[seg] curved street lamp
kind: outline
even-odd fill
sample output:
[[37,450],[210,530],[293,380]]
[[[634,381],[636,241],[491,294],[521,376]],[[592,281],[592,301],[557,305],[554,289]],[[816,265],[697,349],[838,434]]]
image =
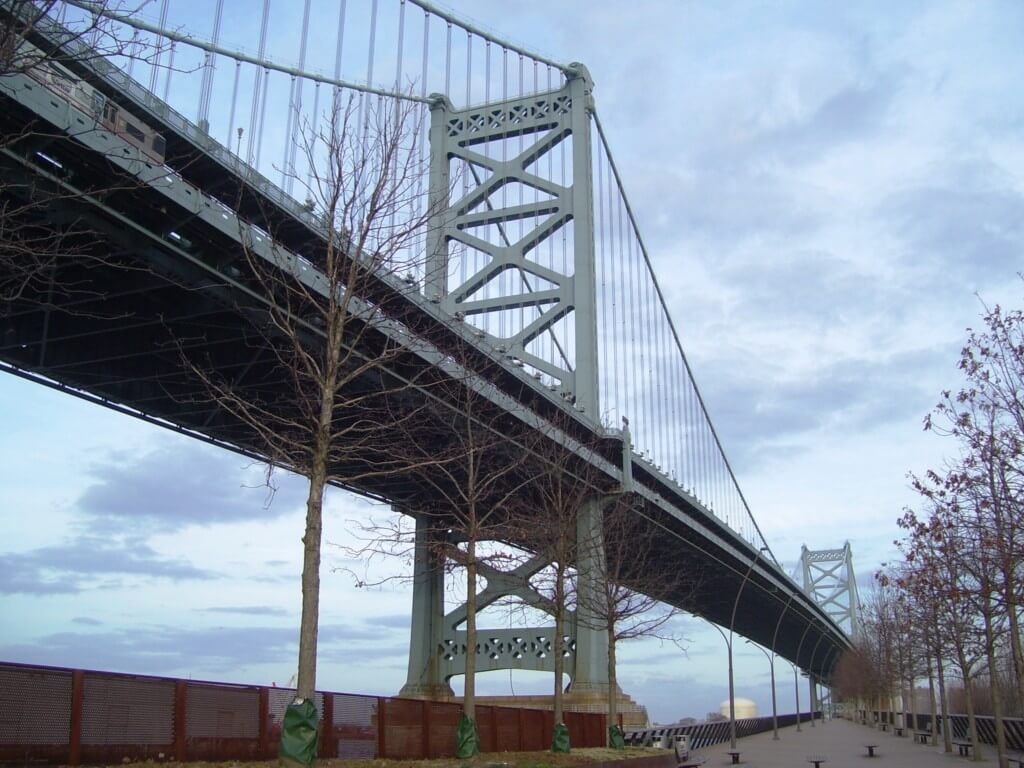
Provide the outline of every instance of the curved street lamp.
[[[776,653],[777,639],[781,624],[793,600],[799,593],[794,591],[790,595],[783,610],[778,619],[776,625],[773,635],[771,648],[772,656],[771,664],[772,678],[773,708],[773,740],[779,740],[775,699],[774,664],[774,657]],[[797,684],[796,697],[797,729],[800,730],[799,718],[799,693]],[[797,680],[795,665],[794,670],[795,680]]]
[[739,601],[753,569],[759,560],[762,552],[768,551],[768,546],[763,546],[758,549],[745,574],[734,601],[730,622],[729,636],[727,640],[728,658],[729,704],[730,736],[730,746],[734,751],[737,745],[736,736],[734,679],[733,656],[733,640],[735,619]]
[[[812,624],[808,623],[801,637],[796,656],[797,663],[790,662],[793,667],[794,673],[794,684],[797,722],[797,732],[801,732],[801,718],[799,698],[798,665],[803,644],[810,629]],[[813,718],[813,712],[811,716]]]
[[774,651],[770,655],[767,650],[752,642],[748,638],[745,642],[763,653],[769,661],[772,698],[773,740],[779,740],[778,731],[777,712],[776,691],[774,667]]
[[825,638],[825,628],[822,626],[822,633],[819,638],[812,651],[811,657],[807,673],[809,682],[810,708],[811,706],[810,717],[811,728],[815,727],[814,709],[816,698],[816,692],[815,688],[816,684],[813,669],[813,663],[817,650],[821,643]]

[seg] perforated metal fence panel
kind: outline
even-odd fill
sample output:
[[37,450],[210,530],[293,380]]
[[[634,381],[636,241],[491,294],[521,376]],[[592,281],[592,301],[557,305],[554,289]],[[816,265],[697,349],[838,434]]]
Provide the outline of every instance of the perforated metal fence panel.
[[521,751],[521,742],[519,732],[519,710],[502,707],[493,707],[492,712],[495,725],[494,729],[495,735],[494,751]]
[[521,711],[522,723],[522,751],[537,751],[549,749],[551,745],[552,735],[552,717],[550,713],[542,710],[529,710],[525,709]]
[[169,746],[173,741],[174,681],[127,677],[110,677],[87,672],[84,681],[81,740],[82,745],[142,745]]
[[385,753],[382,757],[397,759],[420,759],[426,756],[422,713],[424,709],[419,701],[388,698],[384,700]]
[[[246,686],[0,663],[0,763],[113,764],[128,760],[267,760],[276,755],[284,712],[296,693],[293,689]],[[329,725],[322,727],[321,757],[414,759],[453,756],[461,704],[317,692],[314,704]],[[478,708],[477,720],[485,751],[548,750],[551,742],[551,711],[483,706]],[[589,713],[567,713],[575,747],[604,742],[603,716]]]
[[187,689],[187,738],[249,738],[254,739],[258,737],[258,724],[259,694],[256,688],[234,688],[200,684],[188,684]]
[[428,730],[426,747],[427,757],[432,758],[454,755],[456,744],[456,734],[462,710],[461,705],[453,703],[427,702],[426,706],[427,710],[425,726]]
[[189,760],[255,759],[261,757],[259,737],[259,690],[255,688],[243,688],[200,683],[189,683],[186,688],[186,753]]
[[16,667],[0,666],[0,745],[67,745],[69,738],[71,703],[72,676],[70,671],[36,671]]
[[378,757],[377,750],[378,738],[377,725],[379,716],[377,698],[373,697],[344,694],[333,694],[333,724],[336,743],[336,756],[340,758],[353,759],[374,758]]

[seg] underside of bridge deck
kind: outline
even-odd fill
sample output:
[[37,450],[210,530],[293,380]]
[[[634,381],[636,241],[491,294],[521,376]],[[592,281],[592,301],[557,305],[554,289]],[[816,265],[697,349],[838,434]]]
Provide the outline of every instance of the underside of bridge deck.
[[[244,256],[238,237],[212,227],[192,211],[177,208],[157,190],[121,173],[113,164],[46,125],[0,151],[1,202],[24,209],[22,225],[66,234],[41,271],[0,312],[0,362],[10,372],[262,460],[269,456],[257,433],[214,400],[189,365],[211,370],[249,397],[285,415],[295,407],[290,375],[273,352],[266,322],[266,302],[240,267]],[[638,463],[632,469],[646,524],[660,526],[656,562],[686,575],[699,589],[687,589],[673,602],[728,628],[735,607],[735,630],[826,678],[848,639],[777,567],[680,489]],[[486,352],[467,345],[457,329],[423,310],[419,302],[383,280],[367,285],[366,300],[385,309],[394,322],[426,342],[434,357],[418,349],[389,355],[386,369],[373,367],[349,383],[345,398],[359,398],[365,409],[404,408],[414,415],[414,427],[434,436],[441,450],[453,423],[466,416],[436,394],[452,386],[452,375],[434,363],[458,350],[460,365],[489,380],[514,408],[489,401],[483,419],[514,442],[524,431],[523,413],[558,422],[560,432],[590,447],[610,469],[595,485],[595,493],[608,493],[620,484],[623,455],[621,438],[596,435],[585,421]],[[440,502],[414,473],[378,473],[374,469],[393,460],[385,441],[345,455],[345,465],[333,467],[339,484],[407,510],[440,509]],[[233,181],[212,186],[239,205],[220,205],[224,214],[255,222],[290,250],[316,263],[323,244],[316,232],[294,219],[282,226],[282,213]],[[199,186],[210,180],[207,161],[171,138],[172,161]],[[6,98],[0,118],[8,135],[33,123],[33,114]],[[374,328],[358,334],[361,355],[370,359],[395,340]],[[324,342],[313,326],[304,331],[311,347]],[[356,420],[366,415],[350,410],[338,418]]]

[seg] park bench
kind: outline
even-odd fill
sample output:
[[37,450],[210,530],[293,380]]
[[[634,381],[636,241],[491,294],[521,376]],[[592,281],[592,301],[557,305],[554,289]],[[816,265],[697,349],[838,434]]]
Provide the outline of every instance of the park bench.
[[868,752],[868,757],[876,757],[874,750],[878,748],[878,744],[866,744],[865,747]]
[[898,737],[903,737],[904,727],[900,726],[894,726],[893,731],[894,729],[894,734]]
[[1024,752],[1012,752],[1007,754],[1009,766],[1011,768],[1015,765],[1019,768],[1024,768]]
[[926,745],[928,744],[931,738],[931,733],[927,731],[914,731],[914,742],[919,744]]
[[827,756],[821,755],[810,755],[806,758],[808,763],[813,763],[815,768],[820,768],[821,763],[828,762]]
[[882,722],[879,726],[882,731],[885,732],[888,730],[888,723],[886,722]]
[[954,739],[952,743],[958,748],[958,752],[960,756],[966,757],[970,756],[972,745],[969,740],[958,739]]
[[739,760],[741,753],[740,751],[730,751],[726,753],[731,756],[733,766],[739,764]]

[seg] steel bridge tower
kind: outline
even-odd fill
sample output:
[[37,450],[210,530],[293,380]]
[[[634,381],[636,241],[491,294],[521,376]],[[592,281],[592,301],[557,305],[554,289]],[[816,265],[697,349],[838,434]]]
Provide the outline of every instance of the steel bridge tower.
[[[430,180],[432,217],[427,244],[426,297],[451,314],[475,323],[479,337],[542,375],[581,416],[600,429],[591,128],[592,82],[583,64],[567,66],[562,87],[546,92],[457,110],[443,94],[431,97]],[[408,676],[401,695],[433,697],[451,695],[448,679],[464,672],[466,654],[476,652],[478,671],[521,669],[554,672],[553,626],[478,631],[478,648],[466,648],[464,631],[457,629],[467,617],[465,605],[446,611],[443,596],[443,565],[432,558],[430,520],[417,516],[413,615]],[[565,667],[573,694],[604,695],[608,688],[606,635],[582,605],[567,618]],[[550,602],[532,588],[528,579],[550,563],[541,554],[510,573],[480,567],[488,585],[477,596],[478,611],[510,595],[541,611],[551,613]],[[562,265],[540,262],[534,254],[540,244],[572,227],[571,257]],[[571,180],[547,178],[539,171],[539,160],[561,145],[570,146]],[[594,541],[602,526],[601,500],[587,501],[578,512],[577,535],[581,541]],[[555,328],[570,329],[569,338],[556,339],[561,356],[556,364],[537,353],[534,342],[545,334],[554,339]],[[531,312],[529,321],[502,334],[488,318],[524,308]],[[581,584],[597,584],[592,575],[604,570],[594,546],[578,564]],[[484,254],[468,271],[452,269],[453,255],[458,251]],[[533,201],[509,201],[502,189],[521,185],[538,192]],[[461,194],[456,188],[452,167],[461,167]]]
[[810,597],[852,638],[858,634],[860,606],[851,547],[848,540],[841,549],[810,550],[803,544],[801,554],[802,575],[804,592]]

